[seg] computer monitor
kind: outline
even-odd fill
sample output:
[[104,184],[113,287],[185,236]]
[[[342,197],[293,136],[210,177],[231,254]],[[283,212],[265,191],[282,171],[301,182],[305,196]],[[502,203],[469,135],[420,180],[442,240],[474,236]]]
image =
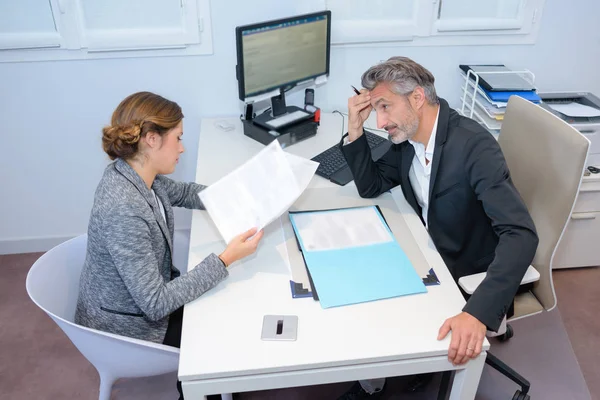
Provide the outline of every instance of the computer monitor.
[[283,92],[301,82],[329,74],[330,62],[330,48],[331,14],[330,10],[316,13],[236,27],[237,62],[237,76],[239,84],[239,98],[243,101],[248,98],[279,89],[281,94],[281,100],[285,102]]

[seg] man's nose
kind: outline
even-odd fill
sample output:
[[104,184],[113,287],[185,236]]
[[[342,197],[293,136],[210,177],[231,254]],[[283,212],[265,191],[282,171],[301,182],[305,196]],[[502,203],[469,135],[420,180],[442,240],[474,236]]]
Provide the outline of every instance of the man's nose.
[[378,129],[383,129],[387,124],[387,119],[379,114],[378,112],[377,114],[377,125]]

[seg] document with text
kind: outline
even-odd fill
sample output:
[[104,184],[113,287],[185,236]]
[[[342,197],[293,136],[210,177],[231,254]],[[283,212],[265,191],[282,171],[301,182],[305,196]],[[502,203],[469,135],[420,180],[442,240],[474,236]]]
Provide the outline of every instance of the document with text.
[[351,209],[326,212],[298,213],[294,215],[294,222],[305,247],[309,251],[335,250],[386,243],[394,240],[375,209],[371,207],[360,207]]
[[308,186],[319,164],[313,161],[284,152],[278,141],[274,140],[256,155],[239,167],[202,191],[198,194],[210,216],[226,243],[230,242],[232,238],[254,227],[260,230],[281,216],[296,200]]

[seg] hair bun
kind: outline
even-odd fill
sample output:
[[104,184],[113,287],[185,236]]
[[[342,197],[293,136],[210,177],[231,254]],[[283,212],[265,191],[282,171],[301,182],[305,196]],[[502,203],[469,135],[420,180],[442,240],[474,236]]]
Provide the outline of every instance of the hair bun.
[[141,135],[141,124],[138,123],[125,126],[121,125],[109,126],[103,128],[103,135],[102,140],[104,151],[108,154],[111,159],[120,158],[127,158],[136,152]]
[[138,152],[146,153],[146,143],[143,139],[150,132],[162,137],[181,123],[183,116],[180,106],[176,103],[150,92],[137,92],[122,100],[112,114],[110,125],[103,128],[102,142],[104,151],[113,159],[117,158],[128,159],[136,157]]

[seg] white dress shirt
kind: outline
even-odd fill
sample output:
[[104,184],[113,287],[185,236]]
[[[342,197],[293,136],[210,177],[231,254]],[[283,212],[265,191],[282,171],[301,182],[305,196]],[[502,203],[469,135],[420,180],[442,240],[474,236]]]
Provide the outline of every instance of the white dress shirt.
[[[409,139],[409,143],[414,147],[415,153],[409,173],[409,179],[418,203],[422,210],[422,217],[427,228],[428,226],[428,218],[427,218],[429,202],[429,192],[431,169],[435,145],[435,141],[439,115],[439,107],[438,109],[432,132],[426,147],[421,143]],[[426,159],[429,161],[427,164]]]

